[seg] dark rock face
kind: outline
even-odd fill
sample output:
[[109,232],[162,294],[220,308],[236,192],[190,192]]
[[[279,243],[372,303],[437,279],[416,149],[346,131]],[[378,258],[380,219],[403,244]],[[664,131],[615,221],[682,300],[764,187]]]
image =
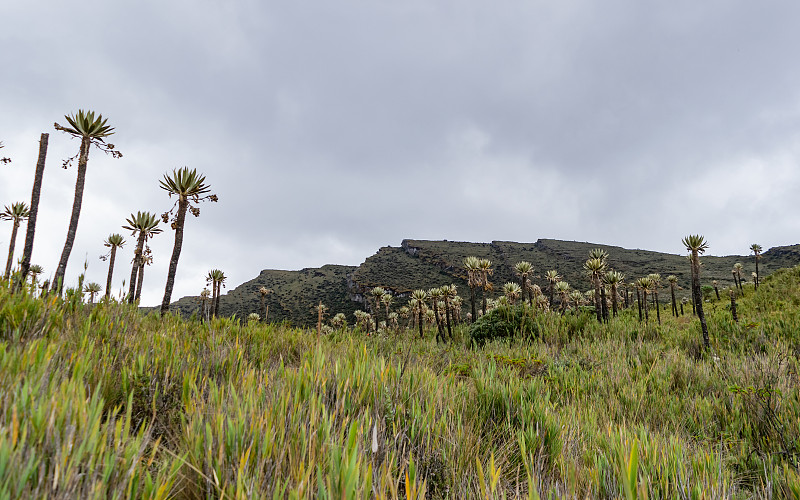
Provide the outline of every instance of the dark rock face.
[[[660,273],[665,283],[667,275],[674,274],[679,278],[679,298],[689,294],[690,269],[686,256],[581,242],[540,239],[534,243],[503,242],[479,243],[404,239],[399,247],[383,247],[358,267],[331,265],[297,271],[264,270],[255,278],[238,286],[222,296],[220,302],[220,315],[244,317],[253,312],[263,315],[258,291],[261,286],[274,290],[266,299],[269,309],[269,322],[286,321],[298,326],[316,325],[315,305],[321,302],[329,307],[329,317],[342,311],[352,324],[354,310],[370,308],[364,296],[372,287],[381,286],[395,295],[394,310],[403,305],[413,289],[426,289],[455,283],[461,296],[468,298],[467,275],[463,267],[464,258],[471,255],[492,260],[494,271],[491,279],[495,289],[491,296],[498,296],[503,283],[520,280],[514,273],[514,264],[525,259],[535,267],[530,281],[546,290],[543,274],[553,268],[575,289],[586,290],[592,287],[581,268],[592,248],[603,248],[609,255],[609,267],[624,273],[628,282],[651,273]],[[740,256],[704,256],[701,280],[705,284],[717,279],[720,289],[733,284],[731,269],[736,262],[744,264],[743,278],[749,281],[751,272],[756,269],[753,255]],[[800,264],[800,244],[773,248],[763,253],[759,266],[761,275],[765,276],[779,269]],[[200,310],[199,296],[181,298],[171,306],[183,314],[190,315]],[[660,294],[660,300],[667,301],[669,292]],[[464,300],[464,313],[470,305]]]

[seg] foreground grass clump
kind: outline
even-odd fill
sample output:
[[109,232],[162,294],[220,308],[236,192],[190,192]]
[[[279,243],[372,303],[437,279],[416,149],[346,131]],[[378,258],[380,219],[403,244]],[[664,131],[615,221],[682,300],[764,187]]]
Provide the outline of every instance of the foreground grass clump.
[[706,303],[712,351],[704,351],[697,319],[663,315],[663,326],[642,323],[628,310],[605,326],[583,316],[537,313],[532,319],[539,337],[515,335],[474,348],[469,330],[460,325],[451,344],[416,339],[413,332],[381,336],[339,331],[318,340],[316,332],[220,318],[205,324],[172,317],[141,316],[133,307],[104,302],[89,308],[73,299],[35,298],[0,288],[0,498],[538,498],[750,498],[791,497],[798,494],[800,322],[800,268],[775,273],[739,300],[739,322],[732,321],[727,301]]

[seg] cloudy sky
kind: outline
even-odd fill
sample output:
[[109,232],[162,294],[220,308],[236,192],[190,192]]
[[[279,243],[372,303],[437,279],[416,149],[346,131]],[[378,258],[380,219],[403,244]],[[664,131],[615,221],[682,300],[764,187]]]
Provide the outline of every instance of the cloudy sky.
[[[60,169],[61,161],[77,152],[79,143],[52,127],[79,108],[97,110],[117,129],[112,141],[125,156],[118,160],[93,149],[89,162],[82,216],[66,279],[73,280],[88,261],[88,279],[105,284],[104,238],[120,229],[127,215],[140,209],[163,213],[172,204],[157,182],[164,173],[186,165],[205,174],[220,203],[203,203],[200,218],[188,218],[174,298],[200,292],[208,269],[224,269],[231,287],[256,276],[262,268],[297,269],[331,263],[357,265],[383,245],[398,246],[403,238],[479,241],[557,238],[681,253],[680,239],[688,233],[704,233],[714,255],[745,253],[753,241],[766,248],[800,242],[800,63],[800,3],[785,1],[614,1],[340,0],[335,2],[231,0],[35,1],[0,3],[0,140],[14,163],[0,167],[0,204],[29,199],[40,132],[51,133],[33,261],[52,274],[64,244],[77,168]],[[169,229],[152,240],[155,261],[146,274],[143,304],[160,304],[174,235]],[[130,274],[131,240],[117,261],[115,288]],[[0,250],[4,254],[12,225],[0,224]]]

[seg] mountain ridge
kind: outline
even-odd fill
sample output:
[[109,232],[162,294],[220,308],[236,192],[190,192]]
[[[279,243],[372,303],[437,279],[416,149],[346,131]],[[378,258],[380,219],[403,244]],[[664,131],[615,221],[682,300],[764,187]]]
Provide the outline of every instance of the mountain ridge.
[[[492,296],[498,296],[503,283],[518,280],[513,271],[515,262],[526,260],[535,266],[531,282],[545,289],[544,272],[553,268],[575,288],[583,291],[591,288],[581,269],[591,248],[600,248],[609,253],[609,267],[625,273],[627,281],[652,273],[660,273],[664,279],[670,274],[677,275],[681,288],[679,297],[688,295],[690,272],[685,256],[595,243],[540,238],[535,242],[523,243],[497,240],[487,243],[403,239],[399,247],[384,246],[357,266],[331,264],[294,271],[263,269],[256,277],[237,286],[220,297],[220,315],[244,317],[254,312],[263,316],[258,289],[265,287],[272,290],[265,300],[269,308],[268,321],[307,326],[316,324],[316,314],[313,309],[320,301],[328,306],[329,314],[344,313],[352,324],[354,310],[368,308],[364,298],[366,291],[377,285],[393,292],[398,300],[395,307],[399,307],[413,289],[424,289],[454,283],[465,300],[465,310],[469,307],[466,274],[463,268],[463,259],[471,255],[492,260],[494,267]],[[701,257],[703,265],[702,280],[705,285],[716,279],[722,288],[733,284],[732,266],[740,261],[745,267],[745,280],[750,281],[750,273],[755,270],[754,255],[712,256]],[[764,276],[778,269],[800,264],[800,244],[774,247],[762,253],[759,264],[760,274]],[[186,296],[172,303],[170,308],[186,316],[199,312],[199,296]]]

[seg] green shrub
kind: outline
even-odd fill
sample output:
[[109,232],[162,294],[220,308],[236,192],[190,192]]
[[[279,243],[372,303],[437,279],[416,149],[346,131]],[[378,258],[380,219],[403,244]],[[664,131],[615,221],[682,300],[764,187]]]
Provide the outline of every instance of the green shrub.
[[538,338],[540,333],[539,325],[533,320],[533,311],[526,306],[500,306],[487,313],[472,324],[470,328],[470,335],[473,342],[481,347],[485,342],[500,338],[512,338],[519,334],[523,338]]

